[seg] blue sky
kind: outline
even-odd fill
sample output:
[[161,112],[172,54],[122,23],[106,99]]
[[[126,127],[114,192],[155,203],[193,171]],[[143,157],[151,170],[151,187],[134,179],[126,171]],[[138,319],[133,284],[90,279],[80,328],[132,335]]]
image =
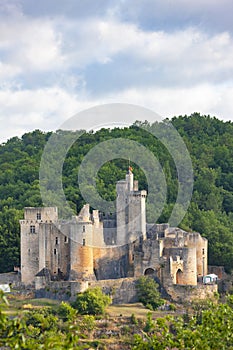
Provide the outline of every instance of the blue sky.
[[[4,142],[9,138],[34,129],[55,130],[68,118],[86,108],[105,103],[131,103],[149,108],[166,118],[181,114],[189,114],[195,111],[216,116],[225,120],[233,120],[233,23],[232,19],[233,7],[233,0],[118,0],[114,1],[68,0],[0,0],[0,142]],[[87,124],[91,129],[93,121],[89,120]],[[129,122],[134,121],[133,116],[129,116]],[[80,129],[85,124],[80,119]],[[119,115],[119,123],[123,122]]]

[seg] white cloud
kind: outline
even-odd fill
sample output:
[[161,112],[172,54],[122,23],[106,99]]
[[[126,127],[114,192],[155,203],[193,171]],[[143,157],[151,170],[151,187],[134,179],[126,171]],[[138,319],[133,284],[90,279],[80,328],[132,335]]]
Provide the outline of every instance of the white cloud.
[[15,16],[11,18],[8,17],[0,20],[0,49],[2,53],[2,64],[9,65],[16,69],[12,69],[12,74],[16,75],[20,73],[28,74],[32,71],[50,71],[56,69],[61,68],[63,63],[63,57],[60,50],[60,38],[54,27],[53,21],[42,19],[29,19],[23,16]]
[[[86,67],[89,65],[97,63],[104,64],[112,62],[117,66],[121,64],[119,57],[123,56],[125,61],[136,70],[138,66],[157,71],[158,75],[155,79],[155,84],[157,80],[161,83],[163,79],[167,81],[170,77],[172,81],[182,85],[182,79],[194,79],[193,83],[203,81],[209,79],[222,80],[222,78],[226,79],[226,73],[233,72],[233,38],[228,32],[224,32],[212,35],[204,33],[196,28],[188,28],[173,32],[157,31],[145,31],[139,28],[134,24],[129,24],[113,21],[103,21],[96,19],[91,20],[75,22],[63,23],[63,47],[65,59],[67,66],[76,66]],[[143,84],[144,77],[142,75],[141,80]],[[124,75],[127,77],[127,70]],[[184,80],[183,84],[187,84]]]
[[54,86],[54,87],[32,90],[12,90],[8,89],[0,91],[0,120],[2,125],[0,129],[0,139],[5,140],[11,136],[18,135],[30,130],[38,128],[44,130],[56,129],[61,123],[64,118],[66,118],[75,113],[78,107],[78,103],[76,97],[68,94],[66,91]]
[[21,71],[20,67],[15,65],[11,65],[6,63],[2,63],[0,60],[0,80],[2,81],[9,80],[20,73]]
[[[125,22],[114,17],[117,7],[109,18],[103,17],[68,18],[60,16],[54,17],[26,17],[16,5],[12,10],[12,16],[2,16],[0,23],[0,116],[1,125],[0,139],[5,140],[9,137],[37,128],[44,130],[57,129],[65,119],[86,108],[103,103],[121,102],[137,104],[147,107],[164,116],[172,116],[176,114],[187,114],[197,111],[207,114],[213,114],[226,119],[233,118],[233,108],[231,104],[233,89],[233,38],[231,32],[208,33],[197,27],[187,27],[173,31],[144,29],[135,23]],[[100,66],[103,73],[99,80],[95,77]],[[93,77],[92,81],[95,87],[89,85],[88,74]],[[179,0],[179,6],[186,6],[184,0]],[[84,121],[80,121],[80,128],[86,126]],[[94,95],[92,91],[97,91],[98,95]],[[104,85],[105,80],[110,84]],[[88,125],[92,126],[91,119]],[[192,1],[192,6],[196,6]]]
[[[93,19],[79,20],[69,20],[65,18],[59,17],[52,20],[47,18],[29,18],[19,15],[11,19],[7,18],[0,21],[0,48],[4,54],[0,66],[0,76],[10,79],[21,74],[24,78],[40,72],[49,72],[52,78],[52,73],[56,72],[55,77],[70,70],[77,70],[88,69],[90,65],[99,64],[105,65],[111,62],[117,68],[121,63],[121,56],[133,68],[138,71],[138,66],[142,71],[141,82],[144,82],[143,70],[154,72],[155,76],[154,83],[171,82],[179,84],[186,84],[185,79],[194,79],[193,83],[208,80],[220,80],[229,78],[229,72],[233,74],[233,37],[227,32],[215,34],[207,34],[196,28],[187,28],[173,32],[159,31],[146,31],[134,24],[121,22],[114,20]],[[127,80],[127,69],[124,76]]]
[[118,96],[125,102],[138,104],[151,109],[164,117],[172,117],[175,115],[179,115],[190,114],[194,112],[200,112],[200,113],[219,117],[220,119],[229,120],[233,120],[233,107],[232,103],[233,89],[233,83],[231,86],[223,85],[200,84],[200,85],[185,88],[181,87],[173,88],[152,88],[144,90],[131,89],[123,92],[122,96]]
[[[100,99],[90,99],[85,96],[77,96],[74,94],[70,94],[65,90],[55,86],[47,89],[16,91],[7,90],[0,92],[0,104],[1,108],[0,113],[5,118],[0,118],[1,124],[6,125],[0,129],[0,139],[2,142],[7,140],[10,136],[21,135],[25,132],[38,128],[42,130],[54,130],[59,129],[62,123],[77,113],[85,109],[104,103],[127,103],[139,105],[150,109],[164,117],[171,117],[175,115],[186,114],[190,114],[196,111],[205,114],[210,114],[228,120],[232,119],[233,113],[232,99],[233,91],[233,86],[222,85],[217,88],[213,85],[203,84],[195,87],[183,88],[168,88],[132,89],[125,90],[116,94],[109,93]],[[98,118],[96,115],[95,120],[80,120],[79,129],[86,128],[90,129],[98,123]],[[129,116],[129,120],[121,120],[121,116],[119,116],[119,124],[126,122],[130,123],[135,121],[134,116]],[[114,122],[109,115],[109,123]]]

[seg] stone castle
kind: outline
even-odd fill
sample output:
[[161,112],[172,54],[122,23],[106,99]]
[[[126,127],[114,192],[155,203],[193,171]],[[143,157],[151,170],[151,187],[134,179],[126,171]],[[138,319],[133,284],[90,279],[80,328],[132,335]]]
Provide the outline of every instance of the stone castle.
[[190,233],[175,227],[171,227],[167,224],[146,224],[146,191],[138,191],[138,182],[134,181],[132,172],[130,167],[124,180],[118,181],[116,187],[117,194],[116,205],[116,213],[104,215],[96,210],[90,213],[89,204],[85,205],[77,216],[73,216],[70,220],[59,220],[57,208],[53,207],[25,208],[24,219],[20,220],[21,232],[21,280],[26,285],[30,285],[49,275],[49,281],[74,281],[86,284],[104,280],[113,280],[132,277],[136,278],[142,275],[154,275],[167,292],[174,285],[197,286],[197,281],[207,274],[207,240],[197,232]]

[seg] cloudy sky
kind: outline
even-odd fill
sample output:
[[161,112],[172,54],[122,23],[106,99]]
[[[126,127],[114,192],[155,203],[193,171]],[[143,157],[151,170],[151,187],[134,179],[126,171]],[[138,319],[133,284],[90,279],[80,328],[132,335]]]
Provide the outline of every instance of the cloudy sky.
[[[0,142],[4,142],[9,138],[35,129],[56,130],[67,118],[84,109],[105,103],[132,103],[149,108],[166,118],[181,114],[189,114],[195,111],[216,116],[225,120],[233,120],[233,4],[232,0],[60,0],[0,0]],[[92,121],[88,120],[89,126],[92,127]]]

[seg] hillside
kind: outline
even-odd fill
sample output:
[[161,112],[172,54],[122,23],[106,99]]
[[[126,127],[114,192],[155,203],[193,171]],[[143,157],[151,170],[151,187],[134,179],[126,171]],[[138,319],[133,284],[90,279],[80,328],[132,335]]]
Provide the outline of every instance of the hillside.
[[[229,272],[233,267],[233,123],[221,121],[217,119],[195,113],[190,116],[179,116],[172,119],[173,124],[183,138],[191,156],[194,172],[194,188],[192,201],[187,213],[180,226],[187,230],[196,230],[209,239],[209,263],[213,265],[224,265]],[[18,220],[23,217],[23,207],[28,206],[42,206],[39,187],[39,174],[40,160],[45,145],[52,133],[46,133],[36,130],[19,138],[15,137],[0,146],[0,164],[1,168],[0,181],[0,272],[12,271],[14,265],[19,265],[19,227]],[[162,143],[157,140],[140,126],[144,125],[149,130],[154,126],[147,123],[136,122],[129,128],[102,129],[95,132],[84,132],[69,150],[63,168],[63,183],[66,196],[73,208],[78,212],[84,202],[78,186],[78,172],[80,163],[89,150],[101,142],[114,138],[130,139],[138,142],[155,154],[161,165],[166,176],[167,190],[167,202],[158,222],[166,222],[173,207],[177,196],[177,181],[175,164],[171,156]],[[115,197],[115,185],[116,181],[124,178],[128,164],[127,160],[117,159],[106,163],[101,167],[96,180],[98,190],[104,199],[112,201]],[[147,188],[147,181],[143,172],[136,164],[132,164],[135,176],[139,181],[141,189]],[[149,205],[147,214],[149,221],[153,221],[153,214]],[[57,138],[68,133],[60,130],[56,134]],[[60,143],[57,152],[59,153],[63,147]]]

